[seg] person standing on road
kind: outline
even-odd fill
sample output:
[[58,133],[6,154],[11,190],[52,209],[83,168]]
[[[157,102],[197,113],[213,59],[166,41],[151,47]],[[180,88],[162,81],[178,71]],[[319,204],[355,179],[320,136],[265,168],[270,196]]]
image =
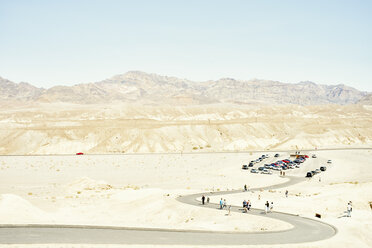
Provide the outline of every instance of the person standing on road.
[[244,191],[247,191],[247,185],[245,183],[244,187]]
[[251,206],[251,204],[250,200],[248,200],[247,205],[247,210],[250,210]]
[[271,202],[270,207],[270,212],[274,211],[273,210],[273,202]]
[[205,196],[203,195],[201,199],[202,199],[202,205],[205,205]]
[[220,204],[220,209],[224,208],[223,207],[223,199],[221,197]]
[[287,199],[288,196],[288,190],[286,190],[285,195]]
[[269,203],[270,202],[266,201],[265,206],[265,213],[267,214],[269,210]]
[[224,198],[223,204],[223,208],[226,208],[227,206],[226,198],[225,200]]
[[350,200],[347,206],[347,213],[348,213],[347,217],[351,217],[352,208],[352,204]]
[[207,199],[207,204],[209,204],[210,200],[210,198],[208,196],[207,198],[206,201]]

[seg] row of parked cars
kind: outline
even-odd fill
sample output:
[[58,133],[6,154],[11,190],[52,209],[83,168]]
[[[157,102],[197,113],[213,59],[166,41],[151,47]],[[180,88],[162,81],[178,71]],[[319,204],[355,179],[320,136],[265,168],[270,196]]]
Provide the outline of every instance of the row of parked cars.
[[294,160],[293,161],[289,159],[279,160],[273,163],[269,164],[265,164],[263,168],[265,169],[274,170],[280,170],[278,171],[285,170],[299,168],[302,163],[306,161],[306,157],[309,157],[307,156],[303,157],[301,157]]
[[321,166],[320,169],[315,169],[317,170],[307,172],[306,177],[310,177],[310,178],[319,173],[323,171],[326,171],[327,167],[325,166]]
[[262,155],[262,156],[255,160],[250,161],[250,162],[247,166],[246,164],[242,165],[242,169],[246,169],[245,170],[249,169],[249,167],[253,167],[254,165],[255,164],[263,161],[264,159],[269,158],[269,156],[267,153],[266,155]]
[[[317,174],[321,172],[323,172],[327,170],[327,167],[325,166],[321,166],[320,168],[312,171],[310,171],[306,173],[306,177],[309,177],[310,178]],[[330,164],[332,163],[332,160],[328,160],[327,163]]]

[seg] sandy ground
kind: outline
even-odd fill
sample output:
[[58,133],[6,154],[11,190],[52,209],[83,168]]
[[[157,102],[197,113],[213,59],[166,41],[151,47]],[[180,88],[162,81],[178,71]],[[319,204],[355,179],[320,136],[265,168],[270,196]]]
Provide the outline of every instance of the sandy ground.
[[[256,231],[282,230],[290,228],[289,224],[267,218],[234,213],[230,216],[226,216],[226,212],[199,208],[181,204],[174,199],[179,195],[205,191],[235,189],[242,188],[245,183],[251,188],[260,187],[283,182],[288,179],[280,177],[277,173],[270,175],[253,174],[241,169],[241,166],[258,157],[261,153],[217,153],[213,154],[182,154],[69,156],[0,156],[0,223],[49,223],[136,226],[207,230]],[[372,160],[372,150],[355,150],[353,151],[316,151],[318,158],[314,159],[310,158],[300,168],[287,171],[287,175],[304,176],[307,171],[326,165],[328,170],[307,181],[287,188],[274,191],[257,191],[225,196],[229,203],[240,205],[244,199],[250,199],[254,208],[262,208],[265,200],[274,201],[274,210],[292,213],[313,218],[316,212],[322,215],[322,220],[337,227],[339,233],[334,237],[325,241],[295,245],[259,246],[254,247],[370,247],[372,227],[372,211],[367,203],[372,200],[372,171],[370,167]],[[345,217],[346,204],[350,199],[353,203],[352,218]],[[57,245],[57,247],[123,247],[118,245],[112,246]],[[273,153],[268,153],[271,157],[262,163],[276,160]],[[287,158],[290,154],[281,152],[279,159]],[[284,197],[284,190],[289,190],[289,198]],[[52,245],[35,246],[26,247],[56,247]],[[332,159],[332,164],[326,164],[327,159]],[[154,247],[152,246],[125,246],[129,247]]]

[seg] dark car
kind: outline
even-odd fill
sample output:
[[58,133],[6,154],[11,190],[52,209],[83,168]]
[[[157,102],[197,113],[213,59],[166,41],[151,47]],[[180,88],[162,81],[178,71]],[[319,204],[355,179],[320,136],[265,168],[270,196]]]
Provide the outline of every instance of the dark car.
[[253,161],[252,163],[251,161],[248,166],[251,167],[255,166],[254,165]]
[[327,168],[325,166],[321,166],[320,169],[322,171],[326,171]]
[[248,165],[242,165],[242,169],[247,170],[248,169]]
[[307,172],[306,177],[312,178],[311,177],[313,176],[312,172]]
[[274,157],[279,157],[279,154],[275,154]]
[[260,171],[262,171],[266,168],[262,167],[259,167],[258,170]]

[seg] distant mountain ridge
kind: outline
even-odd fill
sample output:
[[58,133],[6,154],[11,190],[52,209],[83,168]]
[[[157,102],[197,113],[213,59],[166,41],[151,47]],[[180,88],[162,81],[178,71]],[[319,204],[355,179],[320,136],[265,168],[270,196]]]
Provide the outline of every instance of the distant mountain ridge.
[[185,79],[163,76],[136,71],[131,71],[99,82],[83,84],[79,84],[72,86],[56,86],[48,89],[38,88],[27,83],[21,83],[17,84],[0,77],[0,101],[41,102],[67,102],[84,104],[120,102],[152,104],[203,104],[220,103],[243,104],[291,104],[308,105],[331,104],[353,104],[366,99],[368,93],[345,85],[321,85],[306,81],[295,84],[283,83],[275,81],[261,80],[250,80],[246,81],[229,78],[224,78],[214,81],[195,82]]

